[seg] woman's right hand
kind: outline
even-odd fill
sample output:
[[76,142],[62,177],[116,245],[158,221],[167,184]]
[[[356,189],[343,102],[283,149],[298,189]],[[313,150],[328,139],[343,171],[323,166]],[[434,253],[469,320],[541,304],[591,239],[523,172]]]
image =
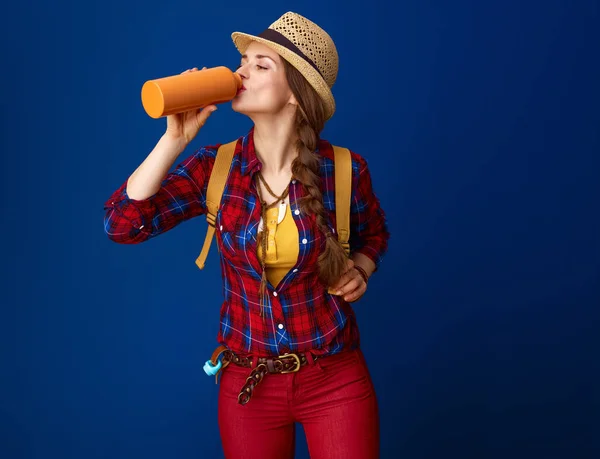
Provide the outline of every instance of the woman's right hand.
[[[192,110],[167,116],[167,127],[165,135],[175,141],[185,145],[189,144],[197,134],[200,129],[205,123],[211,113],[217,110],[216,105],[209,105],[203,108]],[[199,71],[196,67],[180,73],[185,74],[189,72]],[[202,70],[206,70],[205,66]]]

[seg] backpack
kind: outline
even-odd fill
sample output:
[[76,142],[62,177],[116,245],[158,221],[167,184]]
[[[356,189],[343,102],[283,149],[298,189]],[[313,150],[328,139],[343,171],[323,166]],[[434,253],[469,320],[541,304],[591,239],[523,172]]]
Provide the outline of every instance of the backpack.
[[[196,264],[199,269],[203,269],[215,231],[216,217],[228,175],[237,142],[237,140],[221,145],[218,149],[208,185],[206,202],[208,227],[203,247],[200,254],[196,260]],[[350,151],[345,148],[333,146],[334,152],[335,176],[335,197],[336,223],[338,239],[349,257],[350,251],[349,241],[350,233],[350,207],[352,176],[352,165]]]

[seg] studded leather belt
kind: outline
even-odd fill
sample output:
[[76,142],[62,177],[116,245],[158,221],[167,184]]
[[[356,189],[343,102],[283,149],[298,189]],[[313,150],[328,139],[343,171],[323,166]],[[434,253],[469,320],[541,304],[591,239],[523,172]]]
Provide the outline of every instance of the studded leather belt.
[[215,364],[219,354],[223,353],[222,368],[225,368],[229,363],[233,363],[239,366],[252,369],[247,379],[238,396],[238,403],[244,405],[249,402],[255,387],[262,381],[266,374],[280,374],[293,373],[299,371],[301,367],[310,362],[316,361],[319,357],[311,354],[299,353],[287,353],[277,357],[258,358],[256,367],[252,368],[252,360],[247,357],[241,357],[236,355],[228,349],[219,347],[214,351],[212,360]]

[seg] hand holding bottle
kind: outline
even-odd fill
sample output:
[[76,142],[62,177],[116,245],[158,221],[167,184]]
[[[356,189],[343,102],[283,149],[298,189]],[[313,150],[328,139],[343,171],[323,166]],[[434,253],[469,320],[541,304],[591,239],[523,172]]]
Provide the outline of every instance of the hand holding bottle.
[[[184,145],[189,144],[197,134],[208,118],[218,108],[212,104],[200,109],[194,109],[180,113],[177,113],[167,116],[167,127],[165,136],[177,142],[180,142]],[[199,71],[195,66],[193,69],[188,69],[180,74]],[[206,69],[205,66],[202,71]]]
[[148,115],[154,118],[167,117],[167,129],[149,155],[128,179],[127,192],[132,199],[144,200],[158,192],[165,177],[178,157],[197,134],[212,112],[217,109],[216,104],[232,100],[243,86],[241,76],[222,66],[209,69],[205,67],[200,71],[196,68],[186,70],[178,75],[146,81],[141,90],[142,103]]

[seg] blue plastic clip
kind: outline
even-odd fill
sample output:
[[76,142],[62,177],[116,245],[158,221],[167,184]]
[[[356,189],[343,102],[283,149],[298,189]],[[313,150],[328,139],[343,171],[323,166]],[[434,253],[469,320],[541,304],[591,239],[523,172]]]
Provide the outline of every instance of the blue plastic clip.
[[205,372],[208,376],[212,376],[216,375],[221,368],[222,364],[221,360],[217,360],[217,365],[213,365],[211,361],[207,360],[203,367],[203,368]]

